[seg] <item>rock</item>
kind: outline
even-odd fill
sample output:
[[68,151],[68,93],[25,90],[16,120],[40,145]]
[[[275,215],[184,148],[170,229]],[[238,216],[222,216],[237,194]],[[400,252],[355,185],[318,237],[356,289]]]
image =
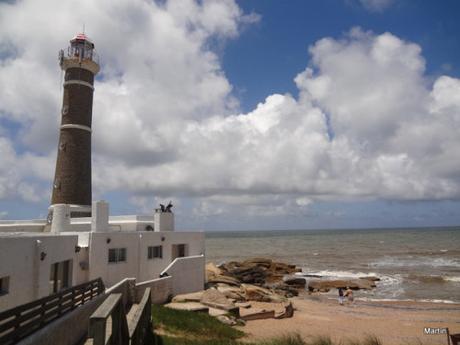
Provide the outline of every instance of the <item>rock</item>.
[[322,278],[322,276],[321,275],[313,274],[301,274],[299,275],[303,277],[314,278]]
[[217,284],[217,290],[223,294],[224,294],[226,298],[231,299],[238,301],[244,301],[245,299],[244,292],[238,287],[233,286],[229,286],[225,284]]
[[224,275],[229,275],[235,278],[244,283],[248,283],[252,284],[256,283],[260,284],[264,284],[266,276],[267,276],[265,267],[257,266],[256,264],[250,263],[248,264],[244,263],[243,265],[229,269]]
[[278,303],[286,301],[286,298],[270,291],[270,290],[253,285],[247,284],[242,284],[241,286],[244,290],[246,300],[265,302],[273,302]]
[[227,299],[225,295],[217,290],[217,289],[212,288],[207,290],[202,294],[202,296],[200,302],[201,303],[208,306],[215,308],[222,309],[226,310],[234,307],[233,303]]
[[253,320],[266,319],[271,318],[275,318],[275,312],[274,310],[270,310],[260,309],[251,308],[248,312],[241,316],[240,318],[246,321]]
[[185,302],[183,303],[170,303],[165,305],[165,307],[178,310],[182,310],[198,312],[203,312],[208,313],[210,309],[206,306],[200,303],[194,302]]
[[289,302],[285,307],[285,309],[283,313],[276,315],[275,316],[276,319],[290,318],[293,317],[294,313],[294,308],[291,302]]
[[306,281],[304,278],[294,277],[287,277],[283,279],[285,284],[290,285],[301,287],[305,287],[306,283]]
[[262,266],[268,268],[270,267],[273,261],[271,259],[265,258],[253,258],[243,261],[246,263],[251,263],[259,265],[257,266]]
[[178,303],[183,302],[200,302],[201,299],[204,292],[205,291],[199,291],[199,292],[184,294],[176,295],[172,300],[172,302]]
[[364,277],[359,277],[359,279],[362,279],[372,281],[380,281],[382,280],[378,277],[374,276],[366,276]]
[[206,272],[206,276],[208,280],[209,279],[216,276],[222,275],[222,270],[218,268],[215,264],[211,263],[207,263],[205,268]]
[[225,315],[220,315],[216,317],[219,321],[227,325],[232,326],[236,325],[237,324],[236,320]]
[[375,287],[375,282],[363,279],[356,279],[354,280],[312,280],[308,282],[308,289],[313,292],[316,291],[322,292],[326,292],[333,288],[340,288],[344,289],[348,287],[353,290],[357,290],[362,289],[369,290]]
[[229,313],[225,310],[214,308],[209,308],[209,315],[212,316],[216,317],[222,315],[226,315]]
[[241,282],[237,279],[229,276],[219,275],[208,279],[208,284],[212,284],[223,283],[236,286],[240,286],[241,284]]
[[243,308],[249,308],[251,307],[251,303],[247,302],[236,302],[235,305],[236,307]]

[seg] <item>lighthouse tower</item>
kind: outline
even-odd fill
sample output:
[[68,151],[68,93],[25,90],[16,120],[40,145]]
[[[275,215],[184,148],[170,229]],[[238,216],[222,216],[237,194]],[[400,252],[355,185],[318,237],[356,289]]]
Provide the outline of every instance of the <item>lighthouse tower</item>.
[[83,217],[91,215],[92,190],[91,185],[91,132],[94,79],[100,68],[93,44],[85,34],[78,34],[72,39],[66,52],[61,50],[59,56],[60,66],[65,73],[62,109],[61,110],[61,122],[55,176],[53,184],[50,214],[57,205],[65,206],[69,211],[71,217]]

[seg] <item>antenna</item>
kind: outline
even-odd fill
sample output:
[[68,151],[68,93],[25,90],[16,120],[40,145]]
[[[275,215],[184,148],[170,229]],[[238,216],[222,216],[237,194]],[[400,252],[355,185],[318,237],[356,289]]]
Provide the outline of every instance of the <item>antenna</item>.
[[85,34],[85,23],[83,23],[82,33]]

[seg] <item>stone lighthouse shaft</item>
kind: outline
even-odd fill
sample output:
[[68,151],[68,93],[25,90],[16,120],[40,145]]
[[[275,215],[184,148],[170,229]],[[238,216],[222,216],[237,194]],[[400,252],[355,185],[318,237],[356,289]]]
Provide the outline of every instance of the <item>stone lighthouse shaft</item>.
[[50,211],[52,212],[55,205],[60,204],[69,204],[72,217],[90,216],[91,212],[92,193],[91,180],[91,136],[92,110],[94,86],[94,76],[99,72],[99,66],[94,49],[94,44],[83,34],[79,34],[70,41],[70,46],[66,52],[60,50],[60,65],[65,74],[63,89],[63,100],[61,112],[61,123],[55,174],[53,185]]

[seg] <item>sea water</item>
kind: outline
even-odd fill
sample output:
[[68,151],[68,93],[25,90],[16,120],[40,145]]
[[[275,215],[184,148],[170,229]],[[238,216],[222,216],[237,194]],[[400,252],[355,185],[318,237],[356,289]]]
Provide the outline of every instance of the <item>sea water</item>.
[[345,279],[373,275],[381,279],[377,284],[377,288],[371,291],[359,291],[354,294],[360,299],[383,300],[406,300],[452,302],[460,302],[460,227],[454,228],[369,229],[349,230],[305,230],[226,232],[206,232],[206,256],[208,262],[220,263],[232,260],[242,260],[253,257],[265,257],[296,265],[302,268],[304,274],[319,275],[324,279]]

